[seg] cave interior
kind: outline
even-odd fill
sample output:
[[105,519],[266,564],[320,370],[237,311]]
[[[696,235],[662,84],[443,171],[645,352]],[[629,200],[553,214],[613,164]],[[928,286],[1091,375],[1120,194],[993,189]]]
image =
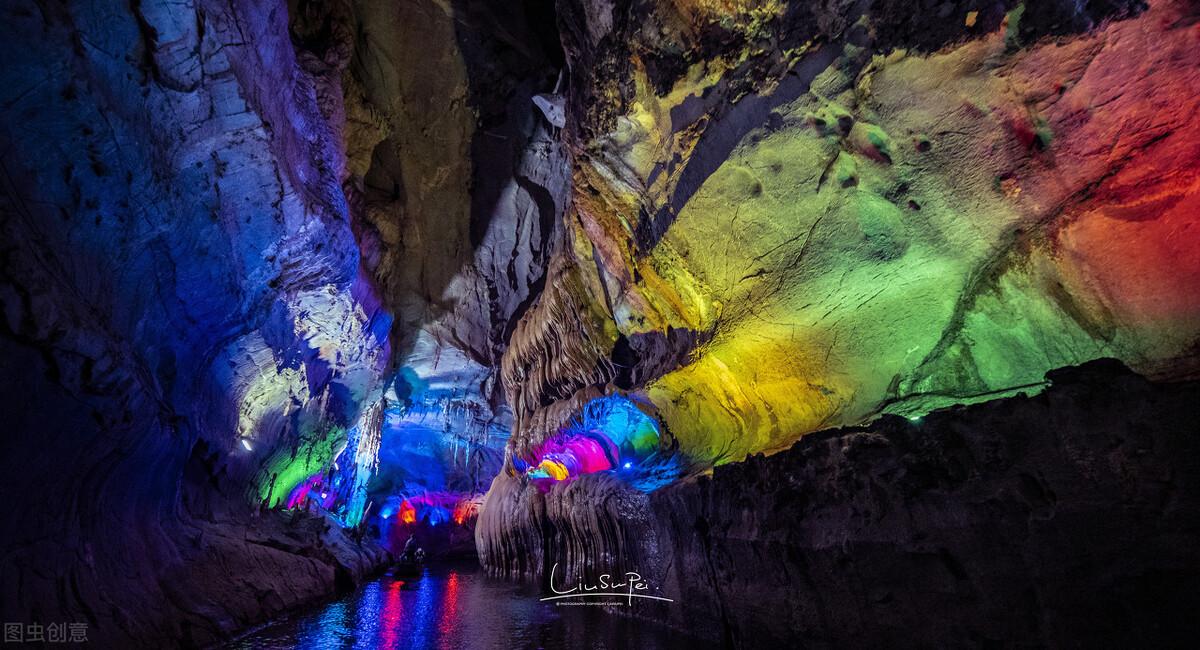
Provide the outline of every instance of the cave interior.
[[[143,0],[127,3],[11,0],[0,6],[0,216],[4,435],[0,439],[0,593],[6,642],[87,642],[100,647],[964,647],[1190,647],[1200,633],[1200,67],[1200,5],[1191,0],[402,0]],[[601,585],[627,599],[551,610],[565,585]]]

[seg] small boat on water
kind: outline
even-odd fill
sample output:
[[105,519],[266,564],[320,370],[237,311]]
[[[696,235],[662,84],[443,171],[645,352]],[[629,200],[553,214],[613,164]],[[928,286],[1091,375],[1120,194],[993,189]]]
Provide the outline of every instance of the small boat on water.
[[406,578],[414,578],[419,577],[423,574],[425,565],[425,559],[423,553],[408,555],[402,555],[395,563],[392,568],[392,573],[395,577]]

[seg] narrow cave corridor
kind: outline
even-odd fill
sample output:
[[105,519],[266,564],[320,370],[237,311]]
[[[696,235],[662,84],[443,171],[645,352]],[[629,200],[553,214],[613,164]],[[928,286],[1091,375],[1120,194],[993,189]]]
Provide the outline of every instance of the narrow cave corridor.
[[834,0],[183,0],[118,3],[12,0],[0,5],[0,197],[3,407],[0,591],[6,645],[120,648],[527,648],[1192,647],[1200,631],[1200,133],[1200,6],[1190,0]]

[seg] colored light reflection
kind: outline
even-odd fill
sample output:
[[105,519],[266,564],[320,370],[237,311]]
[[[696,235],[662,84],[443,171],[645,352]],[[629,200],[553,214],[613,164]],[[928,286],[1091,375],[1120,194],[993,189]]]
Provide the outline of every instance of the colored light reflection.
[[394,516],[402,523],[407,524],[422,522],[431,526],[435,526],[452,521],[457,524],[462,525],[477,515],[481,496],[452,492],[426,492],[407,496],[397,495],[387,498],[380,510],[380,517],[386,521]]
[[558,607],[538,599],[544,595],[538,587],[491,579],[482,572],[476,562],[452,566],[433,564],[418,579],[402,581],[385,576],[310,613],[300,613],[277,620],[242,639],[230,648],[249,649],[311,648],[315,649],[352,648],[365,650],[407,648],[439,648],[460,650],[479,648],[627,648],[704,650],[711,646],[659,625],[638,622],[633,617],[615,616],[593,607]]
[[378,521],[380,540],[386,548],[397,554],[403,550],[410,536],[415,536],[417,545],[433,556],[457,545],[473,545],[473,522],[477,518],[483,495],[475,495],[453,492],[421,492],[390,496],[383,500],[380,508]]
[[404,623],[401,591],[405,582],[398,580],[391,583],[388,587],[383,610],[381,614],[380,634],[381,644],[383,648],[392,648],[399,647],[400,633]]
[[479,502],[475,500],[469,500],[465,499],[458,502],[455,506],[453,514],[453,519],[456,524],[463,525],[469,520],[478,516]]
[[421,579],[417,584],[416,600],[412,613],[412,618],[408,623],[409,635],[406,641],[414,648],[423,648],[430,647],[437,634],[437,629],[434,625],[438,608],[445,593],[437,582],[432,580]]
[[449,643],[452,634],[459,624],[458,617],[458,606],[459,577],[457,571],[451,571],[446,580],[444,590],[442,595],[441,616],[438,627],[441,643],[441,647],[446,648],[451,647]]
[[353,619],[353,609],[346,603],[340,602],[334,604],[325,610],[317,621],[313,631],[298,640],[300,647],[318,647],[323,644],[342,641],[348,636],[346,632],[348,625]]
[[631,469],[635,463],[657,450],[659,442],[659,429],[653,418],[642,412],[633,401],[619,395],[611,395],[591,400],[576,419],[538,447],[533,459],[518,459],[515,465],[545,491],[553,483],[571,479],[583,475],[618,468]]

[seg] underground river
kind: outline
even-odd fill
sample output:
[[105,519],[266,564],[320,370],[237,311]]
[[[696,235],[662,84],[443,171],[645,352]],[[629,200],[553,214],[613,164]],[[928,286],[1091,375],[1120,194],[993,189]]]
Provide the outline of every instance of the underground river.
[[330,602],[298,611],[254,630],[223,647],[229,650],[321,649],[430,648],[442,650],[504,648],[611,648],[636,646],[645,650],[702,649],[716,646],[647,621],[630,618],[603,606],[583,605],[576,598],[569,604],[539,601],[543,596],[536,587],[489,578],[472,560],[430,565],[419,578],[403,578],[388,574],[365,583],[361,587]]
[[[703,648],[677,631],[729,648],[1200,647],[1200,0],[172,0],[166,1],[4,0],[0,12],[0,615],[7,647],[176,648]],[[603,578],[637,574],[634,596]]]

